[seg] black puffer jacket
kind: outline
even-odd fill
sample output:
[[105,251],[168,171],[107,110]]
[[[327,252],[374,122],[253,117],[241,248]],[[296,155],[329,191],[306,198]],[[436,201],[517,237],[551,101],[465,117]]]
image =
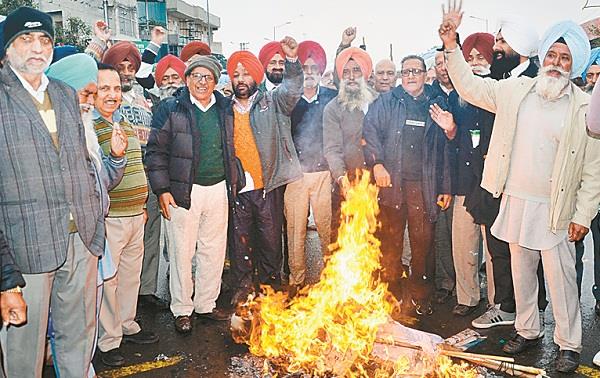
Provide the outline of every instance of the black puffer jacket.
[[[174,97],[166,99],[160,103],[153,117],[152,128],[147,147],[146,156],[146,164],[149,178],[153,192],[158,196],[169,191],[173,196],[178,206],[189,209],[191,205],[191,192],[197,168],[200,162],[200,135],[197,127],[194,106],[191,101],[189,90],[185,88]],[[233,142],[233,125],[232,118],[229,114],[231,110],[231,101],[215,90],[216,105],[218,110],[221,128],[222,146],[225,157],[225,172],[229,199],[231,205],[238,188],[238,167],[235,156]]]

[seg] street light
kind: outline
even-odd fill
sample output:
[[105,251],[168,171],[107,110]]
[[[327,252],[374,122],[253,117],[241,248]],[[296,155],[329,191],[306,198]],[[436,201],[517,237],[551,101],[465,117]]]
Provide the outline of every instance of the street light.
[[486,32],[489,32],[488,24],[488,20],[487,18],[483,18],[471,15],[468,17],[474,19],[482,21],[484,21],[486,26]]
[[277,29],[286,25],[288,25],[292,23],[292,21],[288,21],[282,24],[278,25],[277,25],[273,27],[273,39],[275,42],[276,38],[276,31]]

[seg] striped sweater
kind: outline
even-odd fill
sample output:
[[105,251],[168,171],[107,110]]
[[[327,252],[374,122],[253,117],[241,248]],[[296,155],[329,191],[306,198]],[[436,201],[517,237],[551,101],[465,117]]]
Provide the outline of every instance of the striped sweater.
[[[140,142],[132,126],[124,120],[118,123],[128,137],[128,145],[126,153],[127,161],[122,181],[114,189],[109,192],[110,201],[110,205],[108,217],[126,217],[139,215],[143,213],[148,194],[148,189],[146,176],[142,160],[142,152]],[[111,148],[111,140],[113,124],[101,117],[94,120],[94,125],[96,133],[98,137],[98,142],[106,155],[110,154]]]

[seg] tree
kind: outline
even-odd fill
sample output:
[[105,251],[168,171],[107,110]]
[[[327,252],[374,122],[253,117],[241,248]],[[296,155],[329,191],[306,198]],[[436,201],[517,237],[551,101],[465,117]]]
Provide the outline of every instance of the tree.
[[27,6],[37,8],[37,4],[34,4],[34,0],[0,0],[0,15],[6,16],[13,11],[22,6]]
[[77,47],[80,51],[84,51],[92,34],[91,27],[78,17],[69,17],[62,26],[57,26],[55,30],[55,44],[73,45]]

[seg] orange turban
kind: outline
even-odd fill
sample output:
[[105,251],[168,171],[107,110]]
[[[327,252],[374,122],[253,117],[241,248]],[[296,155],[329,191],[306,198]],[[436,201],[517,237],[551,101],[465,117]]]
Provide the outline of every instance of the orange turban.
[[298,58],[303,65],[307,58],[313,59],[319,67],[321,73],[324,73],[327,63],[326,54],[324,50],[320,44],[316,42],[312,41],[302,41],[298,46]]
[[122,41],[115,44],[105,52],[105,53],[101,62],[115,67],[124,61],[128,61],[133,65],[136,72],[139,70],[141,63],[141,56],[139,51],[136,46],[132,43],[127,41]]
[[371,73],[372,69],[372,61],[370,57],[367,52],[359,48],[355,47],[350,47],[343,50],[338,56],[336,60],[336,71],[340,80],[343,76],[343,70],[345,66],[351,59],[355,61],[360,67],[364,78],[368,79]]
[[156,66],[155,75],[155,80],[160,87],[160,83],[164,75],[168,68],[174,69],[177,73],[183,80],[186,67],[185,63],[180,59],[173,55],[169,54],[160,59]]
[[282,49],[280,41],[273,41],[268,43],[262,47],[259,53],[259,57],[258,58],[262,64],[263,68],[265,71],[267,66],[275,54],[280,54],[285,59],[285,54]]
[[256,83],[259,84],[263,81],[264,75],[264,70],[262,65],[258,59],[255,55],[248,51],[237,51],[230,56],[227,63],[227,71],[229,76],[231,80],[233,80],[234,72],[240,62],[244,67],[250,74]]
[[180,54],[180,58],[183,62],[187,62],[191,57],[197,54],[202,55],[210,55],[211,51],[210,47],[205,43],[200,41],[192,41],[185,45],[182,50]]
[[474,33],[467,37],[464,41],[462,45],[462,50],[465,60],[467,60],[469,55],[474,47],[482,55],[490,65],[493,60],[493,47],[495,43],[495,38],[492,34],[486,33]]

